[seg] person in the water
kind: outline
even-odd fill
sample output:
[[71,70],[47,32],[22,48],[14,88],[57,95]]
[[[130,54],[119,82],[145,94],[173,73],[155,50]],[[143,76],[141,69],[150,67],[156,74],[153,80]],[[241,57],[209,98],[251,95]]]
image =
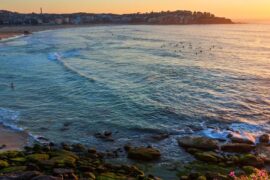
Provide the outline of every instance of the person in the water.
[[15,86],[13,82],[12,81],[10,85],[11,89],[15,89]]

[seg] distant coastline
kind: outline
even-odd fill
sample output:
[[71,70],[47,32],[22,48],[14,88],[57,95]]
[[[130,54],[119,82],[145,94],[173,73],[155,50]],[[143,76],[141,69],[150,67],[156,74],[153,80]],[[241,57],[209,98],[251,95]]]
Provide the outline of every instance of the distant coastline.
[[195,12],[183,10],[155,12],[145,13],[121,14],[122,15],[117,14],[101,13],[103,14],[83,13],[59,14],[51,14],[43,13],[41,9],[40,14],[33,13],[25,14],[3,10],[0,10],[0,25],[60,25],[67,24],[71,25],[102,24],[147,24],[154,25],[152,24],[165,25],[171,25],[194,24],[231,24],[234,22],[232,20],[224,17],[216,17],[215,15],[208,12]]

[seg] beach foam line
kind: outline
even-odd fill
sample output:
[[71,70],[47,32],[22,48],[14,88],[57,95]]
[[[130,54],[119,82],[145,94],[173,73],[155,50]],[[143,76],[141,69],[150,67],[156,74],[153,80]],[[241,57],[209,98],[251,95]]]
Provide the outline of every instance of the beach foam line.
[[49,60],[54,60],[58,62],[64,66],[62,67],[64,67],[68,70],[92,82],[95,82],[96,80],[79,71],[75,68],[70,65],[63,60],[63,59],[68,58],[74,57],[80,55],[78,51],[79,50],[74,50],[70,51],[67,51],[63,53],[57,53],[59,52],[51,53],[49,54],[48,57]]
[[4,38],[0,39],[0,44],[2,42],[6,42],[14,40],[20,38],[25,37],[25,35],[23,34],[19,35],[13,36],[6,38]]
[[6,127],[8,127],[14,130],[19,131],[23,131],[23,129],[17,126],[16,123],[18,122],[19,118],[19,112],[4,108],[0,108],[0,123],[4,125]]
[[[31,144],[31,143],[36,141],[41,143],[45,143],[43,139],[46,139],[44,138],[40,138],[43,136],[35,135],[18,126],[17,123],[19,121],[19,117],[20,113],[17,111],[12,110],[10,109],[4,108],[0,108],[0,125],[3,129],[3,127],[9,129],[16,132],[14,132],[14,133],[18,132],[23,133],[28,135],[28,139],[27,144]],[[0,137],[1,139],[1,135],[0,133]]]

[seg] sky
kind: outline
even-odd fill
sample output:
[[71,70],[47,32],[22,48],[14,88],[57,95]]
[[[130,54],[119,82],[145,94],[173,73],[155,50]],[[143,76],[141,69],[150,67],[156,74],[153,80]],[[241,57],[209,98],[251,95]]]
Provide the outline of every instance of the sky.
[[40,7],[43,7],[43,12],[52,13],[65,13],[78,12],[101,13],[118,13],[116,14],[130,13],[143,12],[175,10],[184,10],[199,11],[210,12],[218,16],[227,17],[236,20],[270,20],[270,0],[0,0],[0,9],[2,9],[14,11],[27,13],[32,12],[39,12]]

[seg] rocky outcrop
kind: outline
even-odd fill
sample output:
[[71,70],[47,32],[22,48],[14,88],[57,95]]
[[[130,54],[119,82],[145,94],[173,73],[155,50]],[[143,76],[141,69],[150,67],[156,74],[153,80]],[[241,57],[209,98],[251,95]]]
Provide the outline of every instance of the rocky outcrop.
[[151,147],[135,147],[137,148],[132,148],[128,150],[128,158],[136,160],[145,161],[149,161],[158,160],[161,156],[161,154],[159,150]]
[[242,143],[251,144],[255,144],[256,140],[254,136],[252,134],[245,132],[238,133],[234,132],[233,132],[229,134],[229,137],[233,143]]
[[259,142],[262,143],[267,143],[265,144],[269,143],[269,139],[270,139],[268,134],[264,134],[259,137]]
[[[99,179],[108,179],[112,180],[125,179],[143,179],[147,180],[158,179],[152,176],[145,176],[144,172],[135,166],[119,165],[115,165],[104,162],[102,153],[98,152],[94,149],[88,149],[82,145],[74,144],[76,145],[65,145],[65,150],[63,147],[44,145],[45,146],[36,145],[33,147],[26,147],[24,151],[9,151],[0,153],[0,179],[41,180],[71,179],[69,180],[86,179],[92,180]],[[130,151],[130,157],[132,157],[144,160],[153,160],[161,156],[158,150],[148,147],[150,148],[132,148]]]
[[250,144],[240,143],[227,143],[229,144],[225,144],[221,146],[221,150],[227,152],[240,153],[244,153],[249,152],[255,149],[255,146]]
[[178,139],[178,144],[183,147],[186,148],[194,148],[208,150],[213,150],[218,149],[218,141],[208,138],[200,136],[185,136]]

